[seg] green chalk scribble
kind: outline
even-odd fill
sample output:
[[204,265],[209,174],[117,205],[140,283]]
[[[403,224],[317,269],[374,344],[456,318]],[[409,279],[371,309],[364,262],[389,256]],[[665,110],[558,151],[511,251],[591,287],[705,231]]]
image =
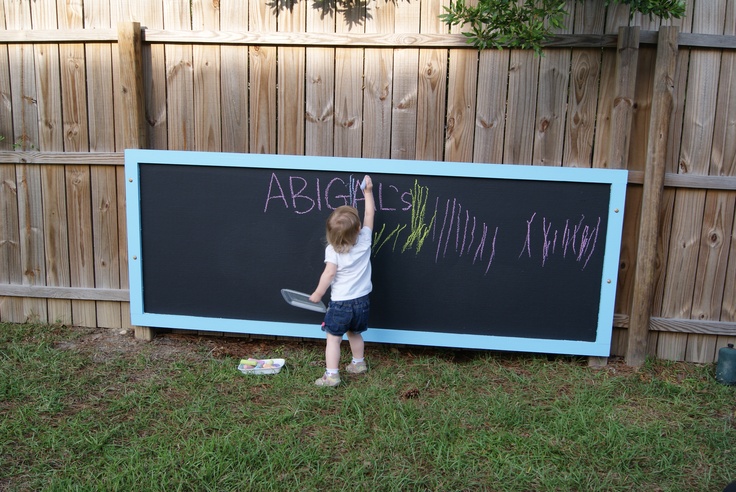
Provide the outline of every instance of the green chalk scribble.
[[417,180],[415,180],[412,196],[411,231],[402,249],[402,253],[415,246],[417,255],[419,253],[433,225],[436,218],[436,210],[428,224],[426,222],[426,206],[429,195],[429,189],[425,186],[420,186]]
[[400,234],[403,230],[407,227],[406,224],[401,225],[397,225],[395,229],[383,239],[382,238],[385,231],[385,224],[383,224],[381,230],[374,234],[374,241],[373,254],[377,255],[381,248],[393,238],[393,242],[392,251],[395,251],[397,242]]

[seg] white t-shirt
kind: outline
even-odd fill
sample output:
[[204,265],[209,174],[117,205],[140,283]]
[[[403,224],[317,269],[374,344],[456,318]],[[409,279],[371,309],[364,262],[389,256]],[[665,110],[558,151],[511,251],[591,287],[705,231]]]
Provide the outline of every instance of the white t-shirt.
[[372,291],[371,275],[372,271],[370,259],[372,238],[372,232],[370,228],[364,226],[360,231],[357,242],[347,253],[337,253],[331,245],[327,246],[325,252],[325,261],[337,265],[337,272],[331,284],[331,300],[342,301],[355,299],[368,294]]

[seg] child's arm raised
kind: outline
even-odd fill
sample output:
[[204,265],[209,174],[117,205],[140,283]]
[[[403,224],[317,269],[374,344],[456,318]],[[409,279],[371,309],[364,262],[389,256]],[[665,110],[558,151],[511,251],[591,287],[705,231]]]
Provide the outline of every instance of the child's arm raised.
[[365,203],[363,226],[373,230],[374,226],[375,208],[375,203],[373,193],[373,184],[370,176],[366,175],[364,178],[365,187],[364,191]]

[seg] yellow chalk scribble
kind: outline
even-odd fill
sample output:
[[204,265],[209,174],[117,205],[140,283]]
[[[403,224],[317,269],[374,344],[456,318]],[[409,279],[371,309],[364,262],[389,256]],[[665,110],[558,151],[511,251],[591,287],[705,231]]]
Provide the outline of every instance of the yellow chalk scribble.
[[419,185],[416,179],[412,193],[411,222],[411,231],[402,249],[402,253],[414,247],[418,255],[433,225],[436,218],[436,210],[428,224],[426,222],[426,206],[429,195],[429,191],[428,187]]
[[385,231],[386,226],[383,223],[381,230],[375,233],[374,234],[374,241],[373,254],[377,255],[381,248],[393,238],[393,242],[392,251],[395,251],[397,241],[401,232],[407,227],[406,224],[401,225],[397,225],[394,230],[390,233],[383,239],[382,237]]

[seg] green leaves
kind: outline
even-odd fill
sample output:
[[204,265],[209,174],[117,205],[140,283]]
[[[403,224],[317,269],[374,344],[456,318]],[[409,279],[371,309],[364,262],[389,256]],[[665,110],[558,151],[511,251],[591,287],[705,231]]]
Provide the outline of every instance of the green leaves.
[[[465,0],[457,0],[440,15],[440,19],[451,26],[463,26],[463,35],[467,37],[469,42],[479,49],[495,48],[502,49],[503,47],[529,49],[533,49],[537,54],[541,54],[543,44],[552,34],[554,30],[562,28],[569,13],[566,9],[567,0],[479,0],[475,6],[466,5]],[[669,18],[681,18],[685,13],[685,0],[601,0],[606,8],[611,2],[629,4],[631,17],[638,12],[652,17]]]

